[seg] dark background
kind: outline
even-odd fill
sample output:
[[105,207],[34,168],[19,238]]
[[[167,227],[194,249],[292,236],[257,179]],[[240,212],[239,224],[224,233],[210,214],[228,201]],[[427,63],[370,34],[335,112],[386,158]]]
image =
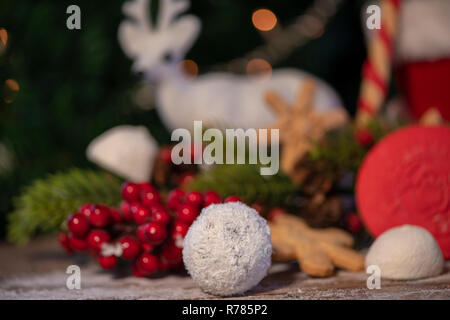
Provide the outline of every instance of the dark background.
[[[144,110],[136,106],[131,96],[139,84],[139,79],[130,73],[131,61],[124,55],[117,41],[117,28],[123,17],[121,10],[124,0],[96,1],[44,1],[0,0],[0,27],[8,30],[8,46],[0,57],[0,142],[13,154],[13,168],[0,171],[0,237],[4,237],[7,215],[12,209],[12,198],[20,192],[21,188],[35,179],[72,166],[93,167],[85,158],[85,148],[92,139],[107,129],[120,124],[143,124],[150,128],[152,135],[161,142],[169,142],[169,134],[160,122],[155,110]],[[254,10],[263,7],[269,8],[276,13],[281,24],[287,26],[310,5],[313,1],[277,0],[193,0],[191,12],[201,18],[203,26],[201,36],[187,56],[199,64],[200,73],[207,72],[213,65],[241,56],[265,41],[251,24],[251,15]],[[322,36],[298,48],[286,59],[274,67],[296,67],[312,73],[329,82],[339,93],[349,111],[354,114],[360,79],[360,70],[365,54],[364,40],[361,28],[361,8],[364,1],[347,0],[340,6],[336,15],[331,19]],[[81,30],[67,30],[66,25],[66,7],[75,3],[81,7]],[[12,103],[6,103],[3,98],[8,94],[3,87],[6,80],[10,78],[16,80],[21,88]]]

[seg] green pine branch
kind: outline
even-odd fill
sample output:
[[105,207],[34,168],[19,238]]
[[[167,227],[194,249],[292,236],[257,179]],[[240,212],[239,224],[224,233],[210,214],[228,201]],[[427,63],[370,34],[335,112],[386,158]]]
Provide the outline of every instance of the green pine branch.
[[68,216],[77,210],[83,203],[101,203],[107,205],[117,205],[120,201],[120,189],[121,181],[110,174],[102,172],[74,168],[66,172],[50,175],[43,179],[37,180],[31,185],[25,188],[22,193],[18,198],[14,199],[15,211],[9,215],[8,238],[11,241],[18,244],[25,243],[33,236],[37,234],[50,233],[59,229]]
[[263,204],[274,206],[280,206],[285,204],[288,200],[297,190],[290,178],[280,171],[276,175],[270,176],[262,176],[259,171],[260,167],[257,165],[218,165],[213,168],[198,175],[196,179],[186,188],[192,190],[202,191],[213,190],[219,193],[223,198],[232,195],[237,195],[246,203],[251,204],[257,202]]

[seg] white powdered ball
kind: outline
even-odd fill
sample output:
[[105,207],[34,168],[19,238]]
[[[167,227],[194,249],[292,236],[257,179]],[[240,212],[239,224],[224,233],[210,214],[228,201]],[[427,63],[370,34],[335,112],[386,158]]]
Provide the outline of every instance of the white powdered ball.
[[371,246],[365,260],[366,268],[371,265],[377,265],[380,269],[382,278],[401,280],[409,280],[429,277],[437,275],[442,272],[444,265],[444,260],[440,249],[437,243],[431,234],[423,228],[416,226],[408,225],[404,225],[389,230],[380,235]]
[[228,296],[243,293],[258,284],[266,275],[271,263],[272,246],[270,230],[266,220],[259,216],[257,211],[240,202],[211,205],[203,209],[200,215],[191,226],[184,240],[183,247],[183,260],[186,268],[193,279],[200,287],[204,291],[211,294],[222,296]]

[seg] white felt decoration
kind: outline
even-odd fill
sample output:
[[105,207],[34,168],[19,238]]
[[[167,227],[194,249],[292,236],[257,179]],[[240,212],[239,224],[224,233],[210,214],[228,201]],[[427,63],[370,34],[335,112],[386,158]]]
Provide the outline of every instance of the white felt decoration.
[[423,228],[416,226],[408,225],[404,225],[389,230],[380,235],[375,241],[370,248],[365,261],[366,268],[371,265],[375,265],[379,267],[381,271],[381,277],[390,279],[403,280],[417,279],[435,276],[441,273],[444,266],[444,260],[440,249],[437,243],[431,234]]
[[[188,0],[161,0],[157,26],[154,27],[148,14],[149,0],[133,0],[124,4],[124,12],[130,19],[123,21],[119,28],[119,42],[127,55],[134,60],[133,71],[142,72],[147,80],[156,83],[156,101],[157,109],[168,129],[183,128],[192,129],[194,120],[202,120],[205,127],[224,128],[259,128],[274,122],[275,116],[262,98],[267,89],[275,90],[288,101],[295,101],[298,88],[308,77],[314,77],[308,73],[293,69],[274,70],[270,77],[245,76],[228,73],[209,73],[193,78],[187,76],[179,65],[197,38],[200,31],[200,22],[197,17],[190,15],[177,16],[190,5]],[[337,93],[324,82],[317,79],[318,85],[314,105],[320,110],[326,111],[342,105]]]
[[211,205],[203,209],[200,215],[191,226],[184,240],[183,247],[183,260],[186,268],[193,279],[205,292],[221,296],[228,296],[243,293],[256,285],[265,277],[270,266],[272,249],[270,229],[265,220],[253,209],[239,202]]
[[154,163],[158,150],[158,144],[145,127],[141,126],[122,125],[112,128],[93,140],[88,147],[86,153],[89,160],[106,169],[130,181],[137,182],[150,181]]

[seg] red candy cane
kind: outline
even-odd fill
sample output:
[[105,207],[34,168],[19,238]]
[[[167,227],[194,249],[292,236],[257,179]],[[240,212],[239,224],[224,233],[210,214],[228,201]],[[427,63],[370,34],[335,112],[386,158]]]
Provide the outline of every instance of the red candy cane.
[[357,122],[357,126],[364,127],[369,122],[372,117],[376,116],[381,106],[385,99],[388,89],[390,77],[390,73],[393,57],[393,41],[397,27],[397,19],[400,0],[382,0],[381,3],[381,28],[370,42],[368,50],[368,57],[363,66],[362,73],[362,81],[358,103]]

